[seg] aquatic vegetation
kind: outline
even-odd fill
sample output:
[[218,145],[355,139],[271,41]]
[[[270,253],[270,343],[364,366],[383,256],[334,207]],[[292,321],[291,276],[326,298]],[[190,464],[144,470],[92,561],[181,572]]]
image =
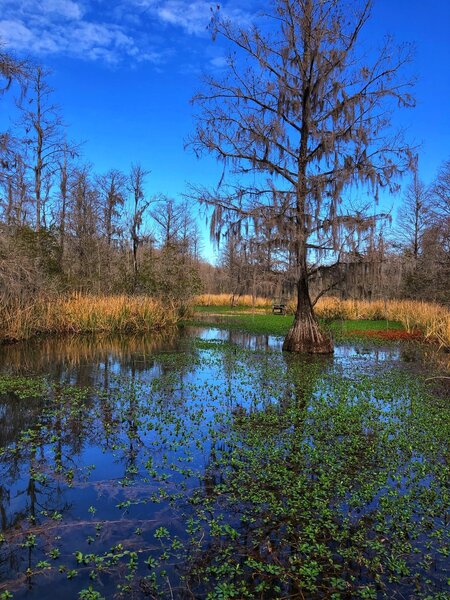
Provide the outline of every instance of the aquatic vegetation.
[[184,352],[153,352],[142,367],[142,353],[135,363],[127,356],[124,370],[109,364],[107,380],[101,373],[87,385],[68,373],[38,378],[13,375],[0,376],[0,405],[11,412],[26,400],[36,403],[36,409],[3,440],[0,454],[2,534],[0,546],[1,595],[22,598],[32,591],[40,598],[252,598],[449,598],[450,567],[450,408],[447,402],[431,394],[426,378],[392,351],[356,349],[353,354],[302,360],[252,342],[245,349],[237,336],[225,338],[218,330],[200,339],[184,340]]

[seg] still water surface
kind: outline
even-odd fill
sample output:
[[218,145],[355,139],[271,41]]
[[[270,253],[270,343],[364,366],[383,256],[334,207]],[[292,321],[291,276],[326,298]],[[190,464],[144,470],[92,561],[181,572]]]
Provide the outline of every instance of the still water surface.
[[306,360],[281,353],[281,339],[218,329],[189,328],[171,337],[79,337],[42,340],[1,348],[0,371],[4,375],[0,395],[0,509],[2,540],[0,548],[0,591],[18,598],[224,598],[449,598],[449,409],[427,394],[420,380],[422,368],[414,349],[400,346],[338,345],[334,356]]

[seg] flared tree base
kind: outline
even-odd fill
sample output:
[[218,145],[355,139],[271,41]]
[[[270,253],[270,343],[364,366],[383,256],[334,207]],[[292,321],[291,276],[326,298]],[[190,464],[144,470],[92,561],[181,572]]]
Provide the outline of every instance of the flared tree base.
[[306,315],[297,315],[283,343],[283,351],[310,354],[329,354],[333,353],[333,343],[331,339],[320,330],[318,324],[313,315]]

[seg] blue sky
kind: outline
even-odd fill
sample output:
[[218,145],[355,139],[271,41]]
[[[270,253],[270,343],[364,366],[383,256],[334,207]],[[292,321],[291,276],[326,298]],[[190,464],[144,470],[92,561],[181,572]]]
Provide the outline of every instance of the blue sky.
[[[188,101],[199,88],[201,73],[221,70],[226,50],[218,43],[213,43],[206,29],[209,20],[211,1],[196,0],[0,0],[0,38],[6,47],[20,56],[29,56],[53,70],[51,84],[55,90],[55,100],[60,105],[71,139],[84,142],[83,155],[99,173],[115,167],[128,172],[131,162],[138,162],[151,172],[148,181],[148,194],[161,193],[177,198],[186,190],[187,183],[214,184],[220,175],[221,169],[212,158],[197,160],[191,152],[184,150],[184,141],[194,127],[193,108]],[[364,32],[364,42],[368,48],[378,45],[386,34],[391,33],[397,42],[413,42],[416,48],[415,62],[409,69],[418,77],[415,93],[418,107],[395,116],[397,124],[406,128],[408,140],[421,146],[421,175],[425,181],[431,181],[442,161],[450,158],[450,1],[443,0],[375,0],[371,18]],[[242,23],[250,21],[257,10],[268,4],[262,0],[224,0],[221,4],[223,12]],[[205,242],[206,254],[210,253],[209,245]]]

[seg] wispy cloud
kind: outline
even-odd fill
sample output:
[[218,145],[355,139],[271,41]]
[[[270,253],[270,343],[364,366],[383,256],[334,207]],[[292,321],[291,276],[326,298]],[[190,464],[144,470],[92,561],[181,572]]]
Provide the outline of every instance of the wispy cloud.
[[213,67],[217,69],[224,69],[227,64],[227,58],[224,56],[217,56],[212,58],[209,62],[209,64]]
[[180,27],[190,34],[198,35],[205,32],[211,17],[211,3],[203,0],[194,0],[190,1],[182,0],[173,0],[155,1],[149,0],[146,7],[163,23]]
[[249,20],[249,13],[233,3],[232,1],[220,2],[214,2],[210,0],[132,0],[136,6],[146,10],[163,23],[179,27],[189,34],[200,35],[205,34],[212,15],[212,11],[219,7],[223,14],[232,19],[242,22]]
[[84,11],[81,5],[71,0],[44,0],[40,5],[43,12],[49,14],[56,15],[62,18],[78,20],[82,18]]
[[141,61],[159,62],[165,54],[154,48],[149,48],[148,40],[143,41],[142,37],[122,24],[111,19],[108,13],[88,11],[89,7],[73,0],[27,0],[21,3],[19,9],[15,0],[0,0],[0,39],[7,47],[19,52],[39,56],[53,54],[61,54],[89,60],[100,60],[111,64],[115,64],[126,58]]
[[[0,42],[17,52],[41,56],[58,54],[113,64],[126,60],[137,62],[145,61],[160,64],[170,55],[174,54],[173,41],[176,37],[176,29],[181,30],[185,36],[201,36],[206,34],[211,15],[211,9],[218,5],[208,0],[24,0],[19,3],[15,0],[0,0]],[[225,15],[243,22],[249,15],[236,4],[237,0],[224,0],[221,10]],[[174,36],[169,35],[172,28]]]
[[117,27],[109,24],[76,21],[69,30],[63,25],[53,25],[44,29],[31,23],[26,24],[19,20],[0,20],[0,39],[4,40],[7,46],[23,53],[38,55],[59,54],[69,55],[91,60],[101,59],[109,63],[114,63],[118,61],[120,56],[126,55],[139,58],[139,50],[132,39]]

